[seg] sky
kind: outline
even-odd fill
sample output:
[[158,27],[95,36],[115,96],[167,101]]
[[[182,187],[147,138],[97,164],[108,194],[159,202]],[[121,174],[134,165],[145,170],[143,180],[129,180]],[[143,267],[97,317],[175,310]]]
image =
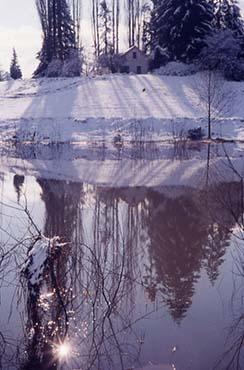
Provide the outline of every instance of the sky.
[[[34,70],[38,62],[36,58],[37,53],[40,49],[41,45],[41,34],[39,21],[35,6],[35,0],[0,0],[0,65],[2,69],[7,70],[9,69],[13,46],[15,47],[19,58],[19,62],[23,71],[24,77],[30,77]],[[88,0],[83,1],[86,5],[83,10],[83,12],[86,16],[84,18],[82,30],[88,30],[82,33],[83,41],[88,46],[91,42],[89,31],[90,27],[89,26],[90,21]],[[244,13],[244,0],[240,0],[240,5]]]

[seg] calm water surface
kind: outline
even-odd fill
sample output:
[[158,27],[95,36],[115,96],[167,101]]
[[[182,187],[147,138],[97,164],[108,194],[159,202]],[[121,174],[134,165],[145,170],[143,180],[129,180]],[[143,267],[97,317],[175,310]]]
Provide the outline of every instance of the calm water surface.
[[[140,186],[116,187],[84,183],[80,181],[58,180],[41,176],[24,176],[10,170],[0,174],[0,282],[1,286],[0,317],[0,369],[32,369],[133,370],[176,370],[240,369],[244,366],[243,353],[244,332],[243,281],[244,272],[243,213],[243,180],[233,167],[233,177],[218,176],[216,181],[208,182],[208,176],[197,186],[162,186],[152,187]],[[64,245],[51,251],[37,286],[31,287],[24,272],[28,252],[32,247],[39,230],[48,238],[59,236]]]

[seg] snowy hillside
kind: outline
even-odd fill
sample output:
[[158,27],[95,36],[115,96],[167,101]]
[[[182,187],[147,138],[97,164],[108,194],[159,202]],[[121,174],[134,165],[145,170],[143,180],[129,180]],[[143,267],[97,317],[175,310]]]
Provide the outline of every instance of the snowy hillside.
[[[206,118],[196,91],[196,87],[198,83],[198,75],[181,77],[148,75],[112,75],[93,78],[89,77],[66,79],[49,79],[0,82],[0,140],[8,140],[14,138],[36,142],[41,140],[56,141],[79,141],[103,138],[112,139],[120,131],[123,138],[131,140],[135,134],[135,125],[145,140],[166,140],[192,127],[201,126],[206,130]],[[226,82],[226,89],[236,93],[232,97],[231,110],[214,125],[213,132],[215,137],[244,140],[244,131],[243,127],[244,109],[242,102],[244,98],[244,83]]]

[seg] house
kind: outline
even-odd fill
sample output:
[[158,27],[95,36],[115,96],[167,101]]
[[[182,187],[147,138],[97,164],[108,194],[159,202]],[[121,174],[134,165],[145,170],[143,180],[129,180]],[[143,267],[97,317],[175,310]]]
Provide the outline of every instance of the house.
[[149,65],[149,61],[147,55],[136,46],[133,46],[130,48],[125,52],[121,54],[119,54],[119,58],[118,67],[120,73],[127,73],[144,74],[148,73]]

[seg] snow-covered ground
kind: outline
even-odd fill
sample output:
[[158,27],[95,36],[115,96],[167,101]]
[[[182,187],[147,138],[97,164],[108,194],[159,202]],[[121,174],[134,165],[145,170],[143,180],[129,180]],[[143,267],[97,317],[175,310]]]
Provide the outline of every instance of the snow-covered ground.
[[[86,77],[70,79],[50,79],[0,82],[0,141],[15,139],[37,142],[45,140],[49,142],[73,142],[105,140],[110,141],[119,136],[123,141],[138,140],[152,141],[169,140],[173,137],[187,132],[187,130],[201,125],[206,130],[206,119],[205,114],[196,92],[196,88],[198,81],[198,75],[188,76],[161,76],[147,74],[149,75],[111,75],[96,77]],[[244,140],[244,88],[244,83],[226,82],[225,87],[228,91],[235,92],[232,95],[231,110],[213,124],[213,137],[219,137],[227,139]]]

